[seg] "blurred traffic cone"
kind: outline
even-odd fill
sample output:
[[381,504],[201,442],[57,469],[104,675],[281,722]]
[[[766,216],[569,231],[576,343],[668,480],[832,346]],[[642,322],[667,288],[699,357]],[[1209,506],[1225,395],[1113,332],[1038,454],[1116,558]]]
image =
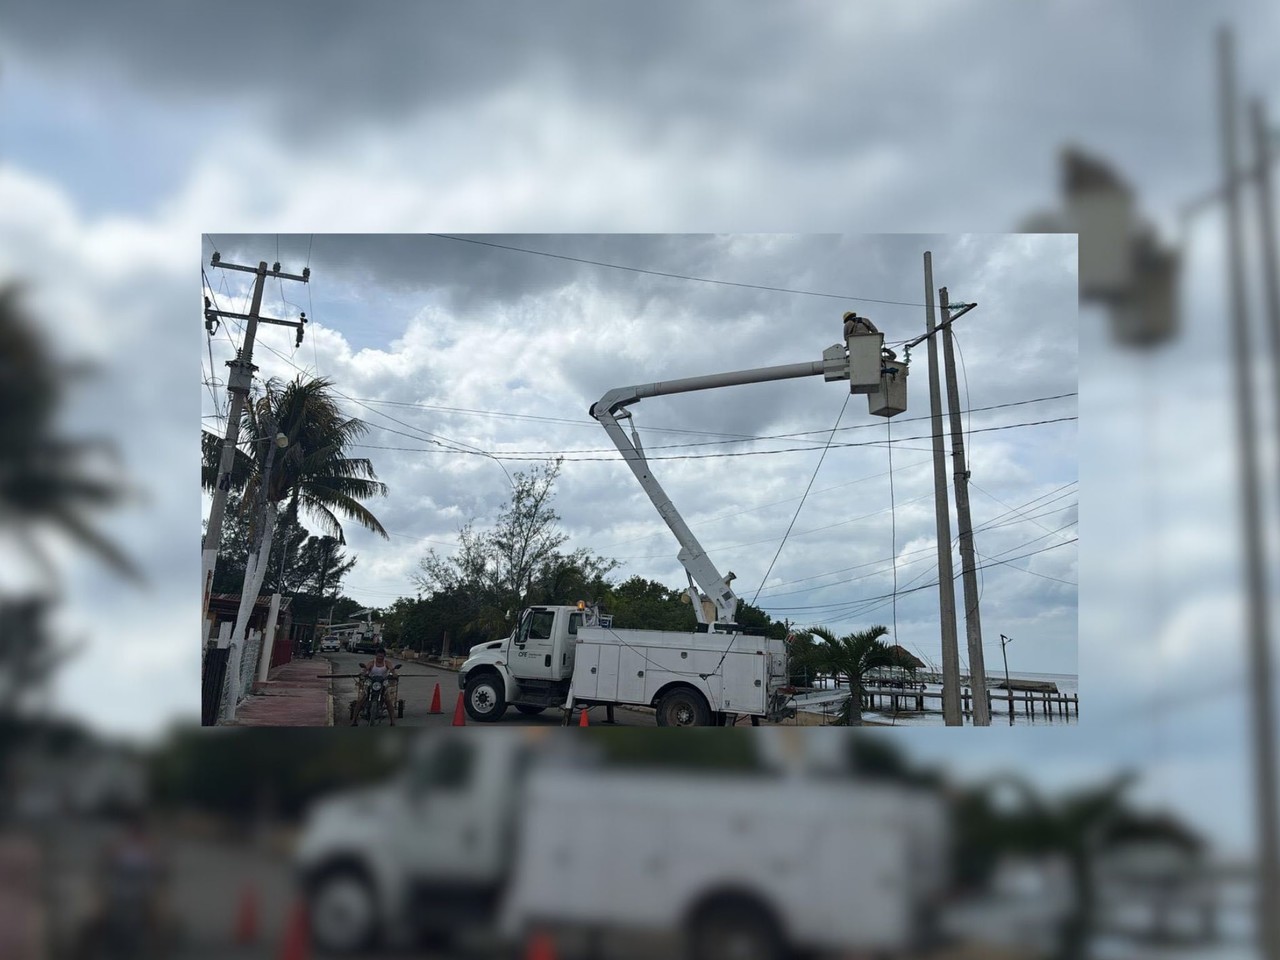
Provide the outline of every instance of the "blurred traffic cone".
[[436,683],[429,710],[430,714],[442,714],[440,684]]
[[248,945],[256,942],[259,935],[259,917],[257,889],[251,884],[247,884],[243,889],[239,903],[236,919],[234,936],[235,942],[239,945]]
[[579,727],[589,727],[588,712],[588,708],[583,707],[580,716]]
[[556,954],[555,943],[549,934],[544,931],[534,931],[526,942],[525,960],[556,960]]
[[310,956],[310,941],[306,907],[299,901],[292,908],[285,931],[278,960],[307,960]]
[[454,726],[465,726],[464,694],[460,691],[458,697],[454,713],[452,724]]

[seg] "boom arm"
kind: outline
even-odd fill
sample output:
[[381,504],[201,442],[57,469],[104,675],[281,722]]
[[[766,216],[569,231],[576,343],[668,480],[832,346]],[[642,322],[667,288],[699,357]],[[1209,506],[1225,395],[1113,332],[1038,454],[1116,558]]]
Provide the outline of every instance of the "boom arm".
[[678,556],[690,579],[690,595],[699,623],[707,623],[694,583],[701,588],[716,606],[715,623],[734,624],[739,600],[729,584],[734,575],[722,576],[652,473],[635,434],[629,438],[617,420],[631,417],[625,408],[645,398],[753,383],[822,375],[828,380],[848,379],[849,363],[843,343],[824,350],[823,360],[731,372],[617,388],[608,392],[590,408],[590,415],[600,422],[681,546]]

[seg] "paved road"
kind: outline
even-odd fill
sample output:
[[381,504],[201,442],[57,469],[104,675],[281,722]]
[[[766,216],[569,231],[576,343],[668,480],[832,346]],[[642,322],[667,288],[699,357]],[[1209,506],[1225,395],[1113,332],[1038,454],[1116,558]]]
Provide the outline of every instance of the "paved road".
[[[403,661],[388,657],[392,665],[402,662],[400,696],[405,702],[405,714],[396,724],[409,727],[451,726],[458,697],[457,673],[437,666],[410,661]],[[373,655],[341,652],[320,655],[333,662],[334,723],[338,725],[349,723],[348,705],[355,697],[355,680],[345,675],[358,673],[358,663],[370,660]],[[548,710],[539,715],[527,716],[510,707],[504,717],[493,726],[559,726],[562,722],[562,711]],[[641,708],[632,709],[616,708],[615,714],[616,725],[654,727],[656,722],[653,710]],[[440,685],[442,712],[437,715],[429,714],[429,708],[436,683]],[[606,720],[606,708],[594,707],[589,712],[589,723],[602,725]],[[468,716],[467,725],[479,725]]]

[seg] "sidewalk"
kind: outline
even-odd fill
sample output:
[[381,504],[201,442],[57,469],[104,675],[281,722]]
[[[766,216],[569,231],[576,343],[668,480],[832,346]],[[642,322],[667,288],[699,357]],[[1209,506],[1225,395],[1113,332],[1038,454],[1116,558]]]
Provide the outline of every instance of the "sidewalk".
[[266,683],[255,684],[255,692],[243,700],[237,708],[235,721],[226,725],[279,727],[300,726],[313,726],[320,727],[333,725],[333,708],[328,674],[332,674],[332,664],[327,660],[319,658],[308,659],[302,658],[271,669]]
[[15,835],[2,835],[0,839],[0,956],[10,960],[39,960],[48,956],[45,939],[45,917],[41,895],[43,865],[39,849],[30,839]]

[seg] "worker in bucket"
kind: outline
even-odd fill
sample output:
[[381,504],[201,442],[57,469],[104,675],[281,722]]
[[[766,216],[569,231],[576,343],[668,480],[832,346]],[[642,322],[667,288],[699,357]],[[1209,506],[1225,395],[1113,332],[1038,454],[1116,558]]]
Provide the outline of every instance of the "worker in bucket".
[[868,318],[859,316],[854,311],[849,311],[843,314],[843,335],[846,340],[855,335],[881,333],[878,329]]

